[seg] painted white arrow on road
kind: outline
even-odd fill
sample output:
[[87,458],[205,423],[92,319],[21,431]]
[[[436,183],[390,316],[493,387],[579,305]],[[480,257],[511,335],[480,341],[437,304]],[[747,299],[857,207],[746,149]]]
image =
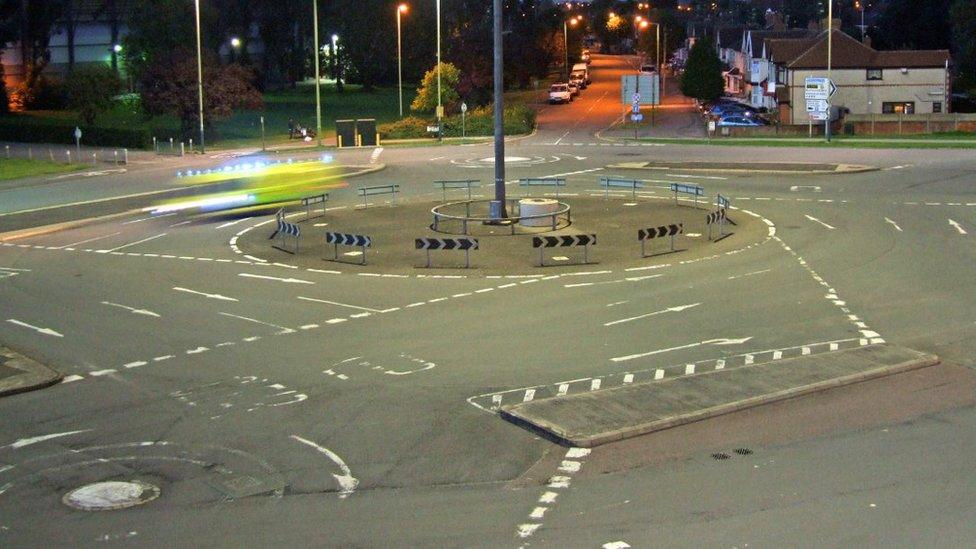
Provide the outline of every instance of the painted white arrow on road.
[[949,219],[949,224],[955,228],[959,233],[960,234],[964,235],[968,234],[962,227],[959,223],[951,219]]
[[218,294],[211,294],[180,287],[173,287],[173,290],[204,296],[208,298],[221,300],[226,301],[233,301],[237,303],[238,299],[225,296]]
[[814,217],[805,214],[805,217],[810,220],[820,224],[828,229],[832,230],[836,228]]
[[744,343],[752,339],[752,337],[744,337],[746,338],[732,339],[725,338],[708,340],[670,348],[656,350],[642,353],[611,358],[610,360],[614,362],[622,362],[644,357],[660,354],[673,351],[686,349],[706,345],[734,345]]
[[606,323],[604,323],[604,326],[610,326],[654,316],[671,312],[680,312],[700,305],[702,303],[695,303],[672,307],[662,310],[633,317],[618,320]]
[[350,469],[339,456],[330,450],[317,444],[314,442],[296,435],[291,435],[291,438],[301,443],[309,446],[328,457],[338,466],[342,474],[333,474],[340,487],[340,498],[344,498],[353,493],[359,484],[359,480],[352,476]]
[[896,222],[891,219],[887,217],[884,218],[887,223],[892,225],[898,232],[904,232],[901,228]]
[[565,153],[561,153],[556,156],[566,156],[571,157],[579,161],[586,160],[587,157],[574,155]]
[[143,309],[139,309],[115,303],[111,302],[103,301],[100,303],[111,306],[124,309],[136,314],[155,317],[159,318],[161,316],[159,314],[149,310]]
[[17,325],[31,329],[45,335],[49,335],[57,337],[63,337],[63,334],[48,328],[42,328],[14,319],[8,319],[8,322]]
[[238,277],[239,276],[244,277],[278,281],[288,283],[310,284],[314,284],[314,282],[300,279],[290,278],[282,278],[270,276],[253,274],[247,273],[239,273]]

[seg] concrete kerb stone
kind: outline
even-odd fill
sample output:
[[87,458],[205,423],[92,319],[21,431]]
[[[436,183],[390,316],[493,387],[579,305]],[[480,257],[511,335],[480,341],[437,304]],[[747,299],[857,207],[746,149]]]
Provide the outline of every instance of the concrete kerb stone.
[[834,169],[787,170],[764,167],[762,163],[728,163],[718,167],[703,168],[685,167],[678,165],[671,165],[667,167],[654,166],[649,162],[624,162],[605,166],[607,170],[618,169],[647,170],[666,174],[672,170],[684,172],[716,173],[757,174],[788,175],[843,175],[879,171],[880,167],[848,164],[833,164]]
[[[554,422],[523,412],[526,403],[501,407],[499,413],[505,419],[539,433],[548,438],[564,444],[579,447],[591,447],[655,432],[759,406],[910,371],[940,364],[938,356],[913,351],[918,357],[900,363],[862,371],[849,375],[786,389],[698,410],[693,412],[637,424],[623,428],[586,435],[573,435]],[[730,372],[734,370],[722,370],[689,376],[670,381],[685,381],[689,379],[701,379]],[[592,398],[621,389],[616,388],[582,394],[575,397]],[[534,402],[561,401],[568,403],[573,397],[552,397]],[[648,382],[641,384],[634,384],[627,388],[632,389],[667,382]],[[862,351],[866,349],[886,347],[885,345],[873,345],[852,351],[840,351],[844,353]],[[790,360],[804,360],[800,358]]]
[[0,378],[0,397],[40,389],[56,384],[62,380],[63,375],[31,359],[10,350],[4,347],[0,347],[1,367],[21,371],[22,373]]

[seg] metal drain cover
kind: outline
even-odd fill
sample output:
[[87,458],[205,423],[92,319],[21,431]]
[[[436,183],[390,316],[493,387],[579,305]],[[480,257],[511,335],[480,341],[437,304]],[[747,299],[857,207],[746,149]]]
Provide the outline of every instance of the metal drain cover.
[[90,484],[75,489],[65,494],[62,500],[68,506],[79,510],[92,511],[116,510],[140,505],[156,499],[160,495],[160,491],[158,487],[139,481],[110,481]]

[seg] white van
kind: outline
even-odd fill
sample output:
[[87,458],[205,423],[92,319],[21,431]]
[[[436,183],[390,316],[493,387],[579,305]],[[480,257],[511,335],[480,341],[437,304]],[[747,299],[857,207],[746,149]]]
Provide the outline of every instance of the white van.
[[586,63],[578,63],[573,65],[571,73],[575,73],[575,72],[579,71],[583,72],[586,84],[591,84],[591,78]]

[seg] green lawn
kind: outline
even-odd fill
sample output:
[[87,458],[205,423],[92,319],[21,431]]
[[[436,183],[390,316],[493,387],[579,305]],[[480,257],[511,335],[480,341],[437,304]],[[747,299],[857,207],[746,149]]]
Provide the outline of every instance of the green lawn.
[[76,171],[84,169],[88,166],[84,164],[68,164],[45,161],[21,159],[4,159],[0,164],[0,180],[8,180],[57,173]]

